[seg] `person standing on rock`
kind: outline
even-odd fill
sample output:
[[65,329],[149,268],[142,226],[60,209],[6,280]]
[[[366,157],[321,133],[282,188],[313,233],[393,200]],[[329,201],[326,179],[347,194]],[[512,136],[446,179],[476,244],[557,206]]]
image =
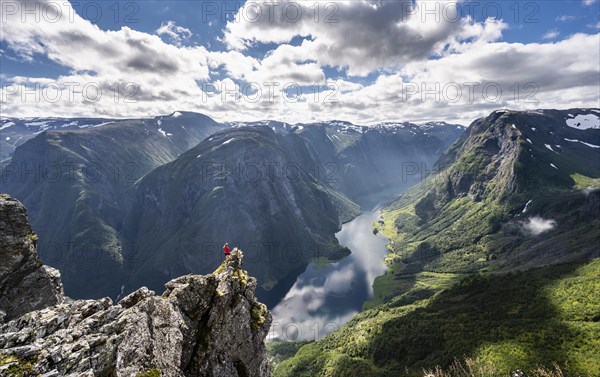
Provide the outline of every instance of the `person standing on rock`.
[[228,244],[229,243],[225,243],[224,247],[223,248],[225,259],[228,260],[230,256],[230,250]]

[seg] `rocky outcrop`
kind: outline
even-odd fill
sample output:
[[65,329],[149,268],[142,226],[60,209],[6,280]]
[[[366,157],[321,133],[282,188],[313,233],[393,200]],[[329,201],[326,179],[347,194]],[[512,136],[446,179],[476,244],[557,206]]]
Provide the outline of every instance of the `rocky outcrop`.
[[33,232],[28,220],[26,208],[17,200],[3,194],[0,199],[0,323],[16,318],[28,312],[61,303],[63,299],[63,289],[58,271],[54,269],[43,265],[36,253],[36,245],[37,237]]
[[[29,226],[24,208],[15,199],[3,198],[0,207],[3,245],[14,255],[24,255],[27,248],[29,258],[36,260],[38,279],[29,278],[31,274],[19,279],[11,280],[13,302],[21,302],[20,311],[28,307],[36,309],[0,326],[0,375],[47,376],[207,376],[211,377],[244,376],[269,376],[264,340],[271,324],[271,315],[265,306],[255,299],[256,280],[241,269],[243,254],[235,248],[231,257],[212,274],[204,276],[188,275],[168,282],[164,293],[160,297],[145,287],[137,290],[114,305],[110,299],[72,301],[51,289],[57,285],[39,286],[39,293],[27,289],[31,281],[43,281],[45,268],[37,260]],[[48,274],[48,279],[60,286],[60,275]],[[23,263],[17,263],[19,258],[13,257],[9,262],[20,271]],[[13,274],[8,269],[9,264],[2,263],[3,276]],[[13,318],[16,311],[7,312],[7,318]],[[29,293],[34,300],[29,304]]]

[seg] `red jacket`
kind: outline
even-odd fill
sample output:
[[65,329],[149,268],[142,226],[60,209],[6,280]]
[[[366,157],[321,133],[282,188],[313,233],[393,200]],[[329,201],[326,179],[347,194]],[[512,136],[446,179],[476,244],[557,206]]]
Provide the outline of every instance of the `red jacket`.
[[231,254],[230,253],[230,250],[228,246],[229,245],[225,245],[223,249],[224,250],[224,254],[227,255]]

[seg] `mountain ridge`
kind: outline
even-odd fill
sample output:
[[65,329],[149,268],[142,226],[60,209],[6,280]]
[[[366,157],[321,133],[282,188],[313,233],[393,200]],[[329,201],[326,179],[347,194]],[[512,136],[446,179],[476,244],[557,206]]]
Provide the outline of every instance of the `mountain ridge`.
[[[390,239],[387,273],[374,282],[374,300],[365,304],[364,310],[339,330],[322,340],[302,347],[295,356],[279,364],[275,370],[275,376],[310,376],[325,373],[344,375],[359,370],[361,376],[395,376],[398,370],[406,370],[408,375],[422,376],[424,371],[450,367],[455,359],[468,358],[467,364],[484,375],[501,376],[518,369],[533,373],[540,364],[550,368],[555,362],[569,375],[593,376],[600,372],[600,364],[594,354],[600,329],[597,320],[598,299],[592,293],[598,284],[600,229],[600,151],[600,131],[594,127],[599,109],[571,109],[528,112],[500,110],[474,122],[463,136],[451,146],[438,162],[434,173],[387,206],[374,227]],[[589,119],[583,130],[573,119]]]

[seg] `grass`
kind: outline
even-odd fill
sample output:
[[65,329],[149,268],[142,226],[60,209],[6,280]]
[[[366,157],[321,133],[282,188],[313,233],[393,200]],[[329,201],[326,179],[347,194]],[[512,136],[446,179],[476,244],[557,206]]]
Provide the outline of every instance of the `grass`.
[[136,377],[161,377],[162,375],[161,371],[160,370],[156,368],[151,368],[153,369],[150,369],[140,372],[137,373]]
[[596,188],[600,188],[600,178],[591,178],[578,173],[572,173],[571,177],[575,183],[574,188],[577,189]]
[[[303,346],[293,358],[283,361],[276,367],[274,376],[340,376],[355,375],[353,370],[361,370],[361,376],[398,376],[400,370],[408,376],[422,376],[423,370],[439,368],[445,370],[453,365],[456,357],[467,357],[477,361],[480,365],[494,365],[498,374],[506,376],[510,370],[520,369],[533,374],[541,367],[552,371],[556,362],[568,376],[600,376],[600,356],[596,351],[600,346],[600,325],[598,318],[600,298],[593,294],[600,283],[600,258],[582,265],[569,264],[504,274],[491,274],[472,276],[429,297],[415,297],[404,302],[394,301],[363,311],[341,329],[322,340]],[[580,307],[571,307],[575,299]]]
[[299,349],[303,346],[310,343],[309,341],[286,342],[284,341],[274,341],[267,344],[267,351],[271,365],[276,365],[283,361],[295,356]]
[[[470,134],[456,143],[440,160],[443,170],[412,188],[383,211],[383,220],[373,226],[390,240],[386,274],[376,279],[374,286],[374,300],[365,304],[364,309],[341,329],[318,342],[303,346],[294,357],[279,363],[274,376],[422,376],[424,370],[438,371],[438,375],[470,375],[453,363],[457,360],[473,360],[481,375],[507,375],[511,370],[522,369],[531,375],[552,376],[559,372],[569,376],[600,376],[600,357],[593,351],[600,348],[599,302],[600,260],[588,261],[596,255],[600,231],[593,194],[580,190],[594,184],[600,173],[592,162],[597,155],[567,148],[559,155],[546,149],[548,135],[533,135],[529,126],[515,131],[509,124],[521,121],[490,119],[476,122],[469,130]],[[530,234],[523,225],[532,215],[555,221],[556,227],[542,235]],[[500,140],[517,142],[500,154]],[[542,129],[546,124],[531,124],[526,124]],[[534,139],[531,148],[524,138]],[[530,200],[527,212],[522,210]]]
[[[481,360],[477,359],[466,358],[464,362],[456,360],[449,367],[445,369],[438,367],[431,370],[424,371],[424,377],[506,377],[507,375],[504,371],[495,364],[482,362]],[[554,363],[553,363],[552,367],[538,367],[529,372],[528,376],[533,377],[564,377],[561,367]],[[519,370],[511,371],[519,374]]]

